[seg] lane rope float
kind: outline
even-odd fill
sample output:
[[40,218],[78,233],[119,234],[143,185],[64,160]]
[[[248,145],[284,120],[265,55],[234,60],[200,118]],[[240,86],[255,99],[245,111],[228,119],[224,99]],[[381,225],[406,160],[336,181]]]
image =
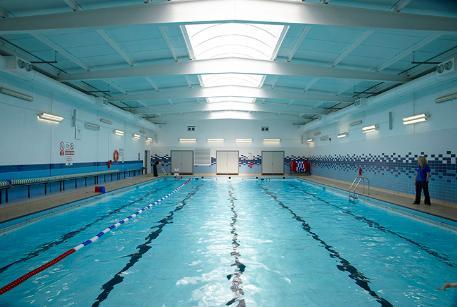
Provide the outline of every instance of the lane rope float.
[[43,271],[59,262],[68,256],[96,241],[105,234],[118,227],[139,215],[145,211],[160,203],[169,197],[177,192],[190,182],[191,179],[189,178],[181,185],[166,195],[159,199],[138,210],[127,217],[108,227],[103,230],[93,237],[89,239],[84,241],[78,245],[70,249],[44,264],[29,272],[25,274],[13,281],[4,286],[0,290],[0,295],[4,294],[30,278],[35,275]]

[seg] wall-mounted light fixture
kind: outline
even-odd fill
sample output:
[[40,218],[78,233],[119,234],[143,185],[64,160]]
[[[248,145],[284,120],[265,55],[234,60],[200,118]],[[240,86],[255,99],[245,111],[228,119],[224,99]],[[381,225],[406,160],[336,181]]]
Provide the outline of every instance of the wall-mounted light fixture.
[[192,144],[197,142],[197,139],[195,138],[180,138],[179,141],[180,143],[185,144]]
[[152,142],[153,139],[151,137],[147,137],[146,136],[145,141],[149,143]]
[[108,119],[102,118],[100,118],[100,122],[110,125],[112,125],[112,121]]
[[267,145],[276,145],[280,144],[281,140],[280,138],[265,138],[267,139],[263,139],[263,143]]
[[362,130],[364,133],[368,133],[376,131],[378,128],[379,127],[375,124],[373,125],[371,125],[363,127]]
[[346,132],[342,132],[344,133],[339,133],[337,136],[337,138],[343,138],[348,136],[348,133]]
[[118,129],[114,129],[116,130],[113,130],[113,133],[119,136],[123,136],[124,135],[124,131]]
[[89,130],[93,130],[97,131],[100,130],[100,125],[90,122],[85,122],[84,125],[85,128]]
[[224,141],[224,139],[222,138],[208,138],[207,141],[209,143],[223,143]]
[[311,138],[309,139],[307,139],[308,144],[309,143],[313,142],[313,139]]
[[59,123],[65,118],[63,117],[43,112],[44,113],[39,113],[37,116],[38,119],[41,120],[55,123]]
[[137,133],[133,133],[132,136],[133,139],[137,140],[141,138],[141,135]]
[[426,121],[428,120],[430,116],[428,114],[422,113],[424,114],[420,114],[403,118],[403,124],[406,125],[413,124]]
[[238,143],[252,143],[252,138],[240,138],[235,140],[237,144]]
[[23,93],[10,89],[2,87],[0,87],[0,93],[10,96],[27,101],[31,102],[33,101],[33,97],[29,95]]

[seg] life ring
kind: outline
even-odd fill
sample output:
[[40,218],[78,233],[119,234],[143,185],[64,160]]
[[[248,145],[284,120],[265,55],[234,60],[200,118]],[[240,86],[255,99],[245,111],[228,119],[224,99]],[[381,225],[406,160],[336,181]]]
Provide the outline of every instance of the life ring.
[[113,159],[114,161],[118,161],[119,159],[119,152],[118,150],[114,150],[113,155]]

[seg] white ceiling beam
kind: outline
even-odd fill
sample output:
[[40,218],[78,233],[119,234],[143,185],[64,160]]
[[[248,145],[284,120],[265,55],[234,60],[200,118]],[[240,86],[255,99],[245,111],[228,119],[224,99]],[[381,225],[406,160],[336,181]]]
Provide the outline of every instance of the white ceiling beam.
[[412,1],[410,0],[399,0],[392,6],[392,10],[398,13],[406,7]]
[[146,80],[151,86],[155,91],[159,91],[159,87],[157,85],[151,78],[147,77],[145,78]]
[[64,0],[65,3],[74,11],[79,11],[81,10],[81,6],[79,4],[76,0]]
[[307,26],[306,25],[295,42],[292,48],[291,48],[287,58],[287,61],[291,61],[295,55],[297,51],[302,44],[304,40],[310,31],[311,29],[311,27]]
[[366,31],[360,36],[348,47],[333,61],[332,66],[334,67],[336,66],[346,58],[349,54],[363,43],[368,37],[374,33],[374,31],[370,30]]
[[298,63],[285,63],[261,60],[234,58],[226,58],[222,59],[196,60],[187,62],[171,63],[161,63],[150,65],[100,70],[64,75],[60,77],[60,81],[105,79],[160,75],[158,76],[182,75],[220,74],[225,73],[248,74],[283,76],[309,76],[335,78],[405,82],[409,80],[397,75],[367,71],[337,68],[327,67]]
[[88,71],[89,67],[73,55],[60,46],[53,42],[49,39],[42,35],[35,33],[31,33],[32,37],[33,37],[49,47],[58,53],[63,57],[77,65],[86,71]]
[[245,97],[271,99],[292,99],[296,101],[338,101],[353,102],[353,97],[343,96],[320,92],[309,92],[305,93],[300,89],[291,89],[279,87],[272,89],[268,87],[264,88],[259,88],[236,86],[220,86],[218,87],[182,87],[163,89],[159,91],[144,91],[130,92],[124,95],[113,96],[109,99],[113,101],[124,100],[151,100],[166,101],[170,99],[201,98],[216,97]]
[[165,28],[161,26],[160,28],[159,26],[159,30],[161,34],[161,35],[165,42],[175,62],[179,61],[175,50],[167,33]]
[[377,67],[376,66],[376,71],[381,71],[387,68],[401,60],[412,53],[413,52],[425,46],[440,37],[442,35],[439,33],[435,33],[426,37],[417,43],[413,45],[408,48],[403,50],[395,56]]
[[40,31],[57,29],[92,28],[98,28],[145,24],[179,24],[235,22],[250,23],[285,24],[285,25],[300,24],[330,25],[354,27],[436,31],[457,31],[457,18],[449,17],[409,14],[402,14],[377,10],[340,6],[321,5],[308,3],[265,0],[202,0],[192,0],[188,1],[173,1],[151,5],[142,5],[122,6],[66,13],[7,18],[0,21],[0,33]]
[[118,55],[122,57],[129,65],[129,66],[133,66],[134,64],[132,60],[127,54],[119,45],[114,39],[109,36],[105,30],[100,29],[96,31],[105,41],[107,43],[116,51]]
[[259,103],[251,104],[246,103],[243,107],[239,106],[233,107],[226,105],[220,108],[215,106],[219,103],[207,103],[201,104],[184,102],[186,103],[172,104],[152,105],[143,107],[135,108],[135,112],[138,114],[148,114],[153,113],[162,115],[201,112],[233,111],[261,112],[266,113],[278,113],[289,114],[297,116],[304,114],[314,115],[317,114],[323,114],[327,109],[306,105],[292,105],[273,103],[257,104]]

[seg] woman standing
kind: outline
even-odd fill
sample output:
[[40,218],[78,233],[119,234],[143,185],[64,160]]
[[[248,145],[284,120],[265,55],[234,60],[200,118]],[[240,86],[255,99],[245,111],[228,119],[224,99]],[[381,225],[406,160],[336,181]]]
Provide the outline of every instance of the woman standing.
[[421,193],[423,189],[424,192],[425,200],[425,204],[427,205],[431,205],[430,200],[428,185],[429,180],[430,176],[430,167],[428,166],[426,158],[423,156],[419,156],[418,159],[418,165],[416,168],[416,177],[415,181],[416,191],[416,195],[414,203],[415,204],[419,205],[420,203]]

